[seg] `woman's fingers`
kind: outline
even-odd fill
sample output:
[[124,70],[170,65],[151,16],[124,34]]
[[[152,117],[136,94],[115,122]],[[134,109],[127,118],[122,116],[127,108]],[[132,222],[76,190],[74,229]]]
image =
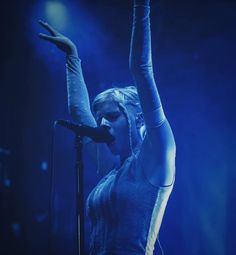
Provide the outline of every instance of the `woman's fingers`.
[[40,26],[41,25],[53,36],[58,36],[60,33],[51,26],[46,22],[43,22],[41,19],[39,22]]
[[40,33],[39,36],[41,38],[44,40],[54,43],[57,43],[58,42],[58,38],[54,36],[47,35]]
[[67,53],[70,54],[70,53],[75,51],[76,53],[76,48],[74,47],[72,42],[70,42],[67,38],[60,36],[51,36],[41,33],[40,32],[39,37],[42,39],[50,42],[57,46],[58,48]]
[[67,53],[68,54],[72,54],[77,55],[77,51],[76,47],[72,41],[68,38],[58,32],[53,28],[45,22],[41,21],[39,21],[40,25],[41,25],[52,35],[48,35],[43,33],[39,33],[39,37],[42,39],[50,42],[57,46],[59,49]]

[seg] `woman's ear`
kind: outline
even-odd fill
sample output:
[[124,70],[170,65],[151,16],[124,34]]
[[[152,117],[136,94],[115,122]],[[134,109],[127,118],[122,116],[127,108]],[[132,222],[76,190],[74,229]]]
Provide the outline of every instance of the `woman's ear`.
[[143,114],[144,113],[140,112],[136,114],[135,123],[136,121],[136,126],[139,130],[144,124],[144,121]]
[[139,131],[140,135],[142,139],[143,140],[146,134],[146,129],[144,120],[143,113],[141,112],[139,113],[137,113],[136,118],[136,126]]

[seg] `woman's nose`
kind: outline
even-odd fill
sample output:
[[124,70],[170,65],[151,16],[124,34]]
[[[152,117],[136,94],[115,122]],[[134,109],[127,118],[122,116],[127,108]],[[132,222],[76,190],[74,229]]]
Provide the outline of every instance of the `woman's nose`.
[[110,127],[110,124],[108,120],[103,117],[101,121],[101,125],[100,123],[101,126],[106,126]]

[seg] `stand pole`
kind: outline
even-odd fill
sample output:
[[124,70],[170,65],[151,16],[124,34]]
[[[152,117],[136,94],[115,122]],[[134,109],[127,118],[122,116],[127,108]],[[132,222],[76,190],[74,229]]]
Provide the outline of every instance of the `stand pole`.
[[76,159],[75,167],[76,175],[76,189],[78,193],[76,197],[76,210],[77,214],[76,217],[77,247],[77,251],[79,251],[80,252],[76,254],[83,255],[84,253],[84,210],[83,206],[84,196],[84,188],[83,181],[84,177],[83,154],[83,150],[82,137],[76,134],[75,139]]

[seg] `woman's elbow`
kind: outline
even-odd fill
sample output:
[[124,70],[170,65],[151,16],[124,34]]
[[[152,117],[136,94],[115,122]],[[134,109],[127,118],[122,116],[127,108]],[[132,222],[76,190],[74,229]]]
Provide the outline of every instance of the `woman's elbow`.
[[129,66],[129,68],[131,72],[134,76],[144,76],[151,75],[153,74],[153,70],[152,65],[151,63],[143,63],[139,61],[130,61]]
[[69,107],[69,113],[73,121],[81,125],[85,125],[95,127],[97,126],[96,122],[91,112],[88,110],[79,109],[78,107]]
[[80,118],[80,115],[78,110],[77,107],[71,106],[69,104],[68,109],[69,113],[72,119],[72,120],[77,122]]

